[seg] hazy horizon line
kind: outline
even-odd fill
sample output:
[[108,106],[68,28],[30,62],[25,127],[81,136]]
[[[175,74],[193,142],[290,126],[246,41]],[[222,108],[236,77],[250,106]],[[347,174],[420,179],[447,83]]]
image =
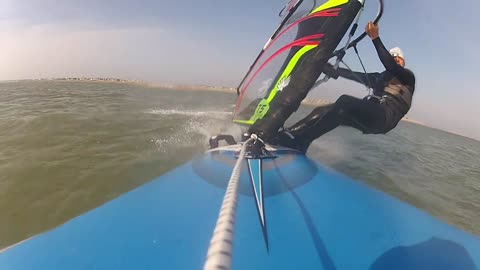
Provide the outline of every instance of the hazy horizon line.
[[[86,82],[123,83],[130,84],[137,84],[155,88],[164,87],[177,90],[206,90],[204,91],[214,90],[226,92],[235,91],[237,87],[206,84],[196,84],[174,83],[165,83],[134,79],[124,79],[117,77],[104,77],[74,76],[60,76],[62,77],[39,78],[28,78],[4,80],[0,79],[0,83],[26,81],[45,81]],[[404,116],[403,121],[423,126],[448,133],[477,141],[480,141],[480,137],[478,138],[435,126],[431,124]],[[310,106],[321,105],[327,103],[333,103],[332,101],[319,98],[318,99],[306,98],[302,103]],[[67,80],[69,79],[83,79],[81,80]],[[196,87],[200,87],[203,89],[193,89]],[[107,81],[109,80],[121,80],[119,81]]]

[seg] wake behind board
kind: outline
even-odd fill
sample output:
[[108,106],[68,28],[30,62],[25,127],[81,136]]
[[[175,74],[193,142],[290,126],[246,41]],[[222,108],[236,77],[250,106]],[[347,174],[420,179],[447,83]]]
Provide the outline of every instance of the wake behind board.
[[[259,159],[251,159],[249,165],[245,162],[240,172],[232,254],[232,269],[476,269],[480,264],[480,239],[444,223],[416,208],[328,169],[296,151],[285,148],[266,146],[271,158],[264,158],[259,166]],[[205,263],[208,248],[232,169],[237,160],[241,144],[211,150],[176,169],[56,228],[6,249],[0,253],[0,269],[201,269]]]

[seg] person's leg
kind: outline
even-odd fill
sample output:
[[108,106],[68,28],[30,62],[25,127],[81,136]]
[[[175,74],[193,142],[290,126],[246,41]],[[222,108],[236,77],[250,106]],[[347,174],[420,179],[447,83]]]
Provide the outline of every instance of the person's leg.
[[305,148],[305,152],[308,145],[303,148],[300,144],[305,140],[295,138],[302,134],[317,122],[334,107],[335,103],[331,103],[333,104],[323,105],[318,107],[313,110],[309,115],[298,122],[291,127],[283,130],[277,133],[275,137],[268,142],[274,145],[281,145],[286,147],[293,148],[300,150]]
[[319,107],[315,109],[306,117],[291,127],[286,130],[294,137],[290,142],[284,137],[282,144],[305,151],[314,140],[319,137],[341,125],[351,126],[364,132],[381,129],[384,123],[385,114],[379,104],[346,95],[342,95],[331,107]]
[[376,99],[370,100],[362,99],[362,100],[352,97],[347,96],[341,100],[346,103],[343,106],[344,110],[340,112],[342,121],[341,125],[349,126],[357,129],[361,131],[366,134],[374,134],[383,133],[386,121],[386,113],[384,107]]

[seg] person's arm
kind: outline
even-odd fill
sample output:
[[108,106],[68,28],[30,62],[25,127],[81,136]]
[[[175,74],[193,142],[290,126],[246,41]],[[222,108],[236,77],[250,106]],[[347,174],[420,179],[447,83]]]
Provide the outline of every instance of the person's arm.
[[394,75],[398,74],[403,71],[403,67],[402,67],[396,63],[394,59],[387,49],[386,49],[381,40],[380,37],[378,37],[372,40],[380,60],[384,66],[386,70],[390,71]]
[[364,72],[357,72],[349,70],[350,69],[341,68],[339,67],[336,71],[331,64],[327,63],[324,66],[323,72],[330,77],[336,79],[338,79],[338,77],[342,77],[351,80],[365,85],[369,87],[373,87],[374,82],[376,81],[380,73],[369,73],[365,74]]
[[342,68],[339,67],[338,70],[339,76],[359,83],[363,84],[368,87],[373,87],[373,85],[377,79],[380,73],[377,72],[373,73],[356,72],[348,69]]
[[365,31],[371,39],[374,45],[378,55],[382,63],[387,70],[395,75],[403,71],[403,67],[397,64],[394,59],[390,54],[383,44],[379,36],[379,27],[372,22],[369,22],[366,26]]

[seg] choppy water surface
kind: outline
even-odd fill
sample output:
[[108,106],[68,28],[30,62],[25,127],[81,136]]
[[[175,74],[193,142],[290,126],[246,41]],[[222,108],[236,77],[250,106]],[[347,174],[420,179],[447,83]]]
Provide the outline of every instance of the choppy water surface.
[[[124,84],[73,82],[24,81],[0,83],[0,248],[56,226],[125,192],[181,164],[207,149],[207,138],[220,132],[241,134],[239,128],[230,124],[231,112],[236,96],[231,93],[164,90]],[[364,135],[350,128],[339,128],[316,141],[308,155],[341,172],[417,206],[450,223],[480,236],[480,154],[480,142],[441,131],[407,123],[401,123],[398,128],[387,135]],[[304,113],[312,108],[301,108]]]

